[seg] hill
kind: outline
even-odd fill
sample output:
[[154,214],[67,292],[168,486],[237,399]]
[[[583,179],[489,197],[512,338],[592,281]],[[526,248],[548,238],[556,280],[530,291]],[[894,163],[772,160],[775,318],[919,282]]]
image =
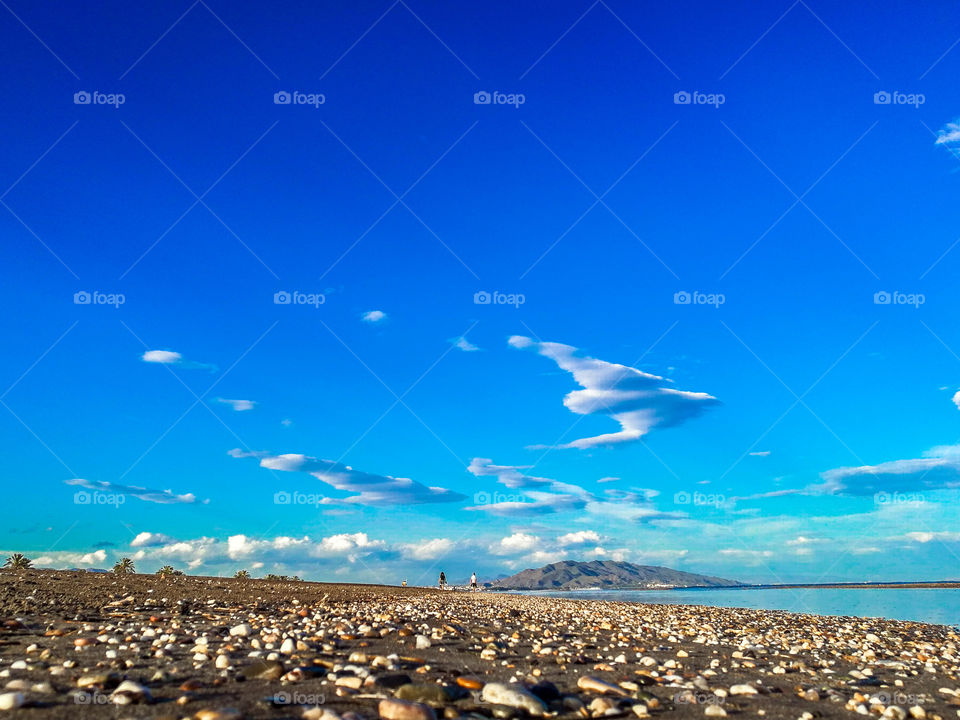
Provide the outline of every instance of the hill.
[[565,561],[547,565],[537,569],[528,569],[509,577],[492,582],[489,587],[496,590],[569,590],[595,588],[604,589],[646,589],[668,587],[710,587],[737,586],[741,583],[725,579],[685,572],[657,566],[638,565],[626,562],[602,561],[581,562]]

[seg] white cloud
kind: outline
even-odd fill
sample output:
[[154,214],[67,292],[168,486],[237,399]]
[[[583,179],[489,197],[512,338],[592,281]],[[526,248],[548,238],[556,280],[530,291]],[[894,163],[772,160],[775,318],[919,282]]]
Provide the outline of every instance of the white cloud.
[[947,123],[944,127],[939,130],[935,144],[940,145],[950,145],[956,143],[960,143],[960,120]]
[[102,549],[87,553],[79,552],[51,552],[45,555],[33,559],[33,565],[37,567],[44,567],[62,569],[80,566],[92,566],[103,564],[107,558],[107,553]]
[[597,480],[598,483],[606,483],[618,481],[622,478],[609,475],[608,477],[603,477]]
[[386,313],[380,310],[373,310],[366,312],[361,316],[363,321],[372,324],[377,324],[385,321],[388,317]]
[[455,543],[447,538],[433,538],[435,539],[425,540],[418,542],[401,544],[400,549],[403,557],[420,561],[433,560],[449,555],[455,549]]
[[907,538],[913,541],[925,544],[935,540],[942,542],[960,542],[960,532],[942,531],[937,532],[921,531],[911,532],[905,534]]
[[130,544],[131,547],[153,547],[173,543],[174,539],[167,535],[160,533],[142,532],[137,534]]
[[187,369],[195,369],[216,370],[216,366],[187,360],[179,352],[164,350],[148,350],[140,357],[144,362],[167,365],[175,365]]
[[169,364],[177,364],[182,360],[182,356],[179,352],[158,350],[145,351],[142,357],[143,361],[152,363]]
[[576,440],[557,447],[588,449],[593,447],[638,441],[653,428],[676,426],[700,415],[708,408],[719,404],[718,400],[709,394],[674,389],[669,379],[643,372],[635,368],[587,357],[577,357],[578,348],[558,343],[537,342],[524,336],[514,336],[509,339],[509,345],[519,349],[531,349],[555,361],[560,368],[571,373],[574,379],[583,389],[570,392],[564,398],[564,405],[571,411],[579,415],[604,414],[621,424],[621,431]]
[[[121,498],[118,503],[122,504],[127,496],[135,497],[144,501],[162,504],[191,504],[199,502],[193,493],[175,494],[170,490],[153,490],[138,486],[118,484],[105,481],[93,481],[77,478],[64,481],[67,485],[84,487],[95,494],[110,495]],[[87,502],[99,504],[94,496],[88,493]],[[78,498],[77,503],[83,504],[83,500]]]
[[811,491],[854,496],[867,496],[879,493],[931,491],[941,489],[960,488],[960,445],[935,447],[923,453],[923,457],[884,462],[876,465],[837,468],[821,473],[824,483],[809,487]]
[[771,557],[775,554],[771,551],[767,550],[762,551],[758,550],[736,549],[723,549],[719,551],[720,555],[731,557],[747,559],[758,559]]
[[223,404],[231,405],[233,410],[239,412],[253,410],[257,403],[255,401],[239,399],[216,398],[216,401]]
[[960,391],[957,391],[952,397],[952,401],[957,408],[960,409]]
[[462,336],[453,338],[450,341],[455,347],[465,352],[474,352],[480,350],[480,348],[470,342],[465,337]]
[[357,470],[337,462],[299,454],[289,454],[273,455],[261,452],[245,452],[235,448],[228,453],[235,458],[259,457],[261,467],[273,470],[308,473],[337,490],[354,494],[342,499],[324,498],[321,502],[325,504],[353,504],[389,507],[415,504],[457,502],[464,500],[466,496],[441,487],[428,487],[410,479],[378,475]]
[[589,530],[572,532],[560,536],[557,541],[561,546],[572,545],[581,545],[590,542],[600,542],[600,537],[595,531]]
[[754,452],[747,453],[751,456],[758,457],[766,457],[770,455],[770,451],[756,451]]
[[515,532],[515,533],[502,539],[490,546],[489,550],[492,554],[499,555],[512,555],[525,553],[534,550],[541,542],[539,537],[523,532]]

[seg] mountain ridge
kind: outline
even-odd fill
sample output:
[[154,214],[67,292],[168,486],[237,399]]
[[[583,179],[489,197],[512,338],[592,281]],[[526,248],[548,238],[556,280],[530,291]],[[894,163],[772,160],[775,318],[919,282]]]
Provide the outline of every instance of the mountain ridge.
[[539,568],[526,569],[512,576],[491,582],[488,587],[497,590],[553,590],[602,589],[646,589],[670,587],[732,587],[742,585],[738,582],[717,577],[686,572],[660,566],[639,565],[621,561],[595,560],[591,561],[563,561],[549,564]]

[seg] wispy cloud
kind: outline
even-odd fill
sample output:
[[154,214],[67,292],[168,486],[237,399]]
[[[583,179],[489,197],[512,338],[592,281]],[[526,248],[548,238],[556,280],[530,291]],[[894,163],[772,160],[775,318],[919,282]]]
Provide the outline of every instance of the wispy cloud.
[[216,398],[216,401],[220,403],[230,405],[234,411],[240,412],[254,409],[257,404],[256,401],[239,399]]
[[198,369],[214,371],[218,368],[215,365],[197,362],[185,359],[180,352],[165,350],[149,350],[144,352],[141,357],[142,361],[149,363],[176,366],[186,369]]
[[401,478],[364,472],[337,462],[299,454],[278,454],[246,452],[234,448],[229,454],[234,457],[259,457],[261,467],[274,470],[307,473],[329,485],[337,490],[354,494],[342,499],[326,498],[324,504],[344,503],[384,507],[433,503],[457,502],[467,499],[465,495],[440,487],[429,487],[408,478]]
[[578,357],[578,349],[569,345],[547,342],[538,342],[523,336],[514,336],[509,339],[510,346],[520,349],[531,349],[555,361],[560,368],[572,374],[574,379],[583,389],[570,392],[564,398],[564,405],[571,411],[580,415],[604,414],[621,424],[621,431],[576,440],[557,447],[586,449],[638,441],[653,428],[676,426],[698,416],[710,407],[720,404],[717,399],[707,393],[676,390],[669,379],[643,372],[635,368],[587,357]]
[[366,312],[361,315],[361,319],[365,322],[371,324],[379,324],[385,322],[388,318],[387,314],[383,311],[379,310],[372,310]]
[[883,492],[917,492],[960,488],[960,445],[954,446],[938,446],[923,453],[923,457],[890,461],[874,465],[836,468],[822,473],[823,484],[811,486],[810,490],[834,494],[865,496]]
[[450,342],[458,349],[465,352],[475,352],[480,350],[480,348],[470,342],[463,336],[461,336],[450,339]]
[[64,481],[68,485],[82,487],[93,492],[119,496],[131,496],[144,501],[162,504],[191,504],[199,502],[207,503],[207,500],[199,501],[193,493],[176,494],[169,490],[153,490],[138,486],[119,484],[106,481],[92,481],[80,478],[75,478]]

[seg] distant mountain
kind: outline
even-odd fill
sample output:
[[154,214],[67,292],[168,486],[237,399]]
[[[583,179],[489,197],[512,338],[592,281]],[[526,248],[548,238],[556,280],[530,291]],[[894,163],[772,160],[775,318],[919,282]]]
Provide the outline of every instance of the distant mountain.
[[638,565],[626,562],[602,561],[581,562],[565,561],[547,565],[538,569],[527,569],[515,575],[490,583],[489,588],[497,590],[570,590],[594,588],[607,589],[645,589],[663,587],[710,587],[737,586],[741,583],[725,579],[685,572],[657,566]]

